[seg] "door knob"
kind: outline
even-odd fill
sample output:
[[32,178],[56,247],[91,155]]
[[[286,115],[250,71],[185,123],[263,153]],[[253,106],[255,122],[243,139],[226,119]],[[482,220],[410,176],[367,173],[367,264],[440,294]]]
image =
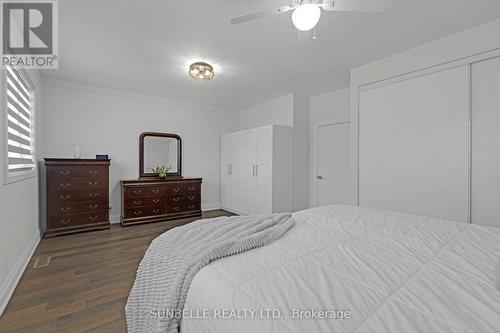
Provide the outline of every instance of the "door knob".
[[324,178],[321,176],[317,176],[317,179],[322,180]]

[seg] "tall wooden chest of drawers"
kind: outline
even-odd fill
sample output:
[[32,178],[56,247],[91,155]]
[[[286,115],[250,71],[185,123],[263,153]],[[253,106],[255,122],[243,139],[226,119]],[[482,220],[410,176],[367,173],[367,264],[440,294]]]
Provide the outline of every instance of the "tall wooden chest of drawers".
[[165,180],[156,179],[148,180],[125,180],[121,181],[122,191],[122,207],[121,222],[123,226],[143,223],[169,220],[190,217],[201,216],[201,178],[168,178]]
[[45,158],[46,172],[46,206],[47,226],[45,237],[49,237],[82,231],[104,229],[109,229],[110,225],[109,220],[109,160],[75,159],[59,159]]

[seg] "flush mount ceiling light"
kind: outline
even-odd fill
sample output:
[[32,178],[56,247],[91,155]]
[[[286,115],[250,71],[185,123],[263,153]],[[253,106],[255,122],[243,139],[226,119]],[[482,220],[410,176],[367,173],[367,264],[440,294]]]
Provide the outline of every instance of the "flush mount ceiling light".
[[207,63],[203,62],[196,62],[192,64],[191,64],[189,68],[189,74],[191,78],[198,80],[212,80],[214,76],[214,71],[213,66]]
[[296,8],[293,12],[292,17],[292,21],[294,25],[298,30],[303,31],[307,31],[313,29],[318,23],[321,16],[321,10],[318,4],[306,3],[308,4],[303,4]]

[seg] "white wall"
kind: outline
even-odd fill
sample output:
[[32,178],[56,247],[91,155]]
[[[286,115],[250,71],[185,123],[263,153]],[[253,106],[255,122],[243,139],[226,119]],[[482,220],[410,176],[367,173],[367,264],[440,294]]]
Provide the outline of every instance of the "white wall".
[[293,95],[290,94],[285,96],[278,98],[250,107],[238,111],[238,127],[240,130],[247,129],[269,125],[276,125],[293,126]]
[[123,179],[136,179],[138,175],[138,155],[139,135],[146,131],[173,133],[180,135],[183,141],[183,176],[203,177],[202,192],[202,209],[219,209],[219,135],[235,129],[235,117],[221,109],[163,98],[125,92],[71,82],[44,78],[43,83],[43,102],[44,112],[42,153],[44,157],[72,157],[72,148],[75,143],[83,146],[83,157],[94,158],[96,154],[109,154],[111,159],[110,176],[110,192],[111,218],[113,222],[117,221],[121,212],[120,195],[121,191],[119,181]]
[[[38,195],[38,173],[36,176],[13,183],[5,184],[3,178],[0,182],[0,210],[1,214],[0,225],[0,314],[2,313],[12,293],[40,239]],[[41,132],[42,114],[40,90],[40,78],[38,72],[31,70],[30,75],[35,85],[35,107],[36,111],[34,123],[35,127],[35,153],[39,153],[39,143],[41,139]],[[5,124],[1,123],[2,138],[0,146],[1,161],[0,166],[0,175],[3,175],[5,147],[3,132]],[[0,93],[4,90],[2,79],[0,81]],[[5,113],[3,104],[0,112]]]
[[293,97],[293,160],[294,164],[293,169],[293,211],[303,210],[309,207],[309,134],[310,100],[311,98],[294,94]]
[[309,193],[309,206],[312,207],[314,206],[316,187],[316,157],[315,153],[317,136],[316,130],[318,125],[330,123],[350,121],[350,88],[345,88],[339,90],[312,97],[310,104],[310,125],[309,166],[310,170],[309,175],[309,184],[310,188]]

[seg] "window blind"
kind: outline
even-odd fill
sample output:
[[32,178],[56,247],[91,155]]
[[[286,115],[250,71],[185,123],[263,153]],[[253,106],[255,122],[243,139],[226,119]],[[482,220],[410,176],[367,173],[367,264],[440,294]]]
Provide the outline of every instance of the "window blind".
[[6,90],[7,130],[8,176],[14,176],[29,172],[35,168],[34,154],[33,115],[33,87],[26,72],[20,69],[11,67],[7,67],[6,80]]

